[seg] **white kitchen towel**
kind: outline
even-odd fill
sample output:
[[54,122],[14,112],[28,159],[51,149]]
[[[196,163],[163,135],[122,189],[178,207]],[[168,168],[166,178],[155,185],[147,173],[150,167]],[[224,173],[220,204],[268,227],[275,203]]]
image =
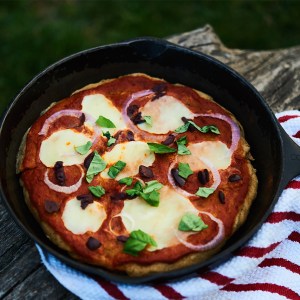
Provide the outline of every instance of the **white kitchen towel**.
[[[133,285],[111,282],[99,277],[87,275],[71,268],[56,258],[37,246],[43,262],[47,268],[60,283],[73,293],[82,299],[90,300],[115,299],[149,300],[153,299],[194,299],[213,300],[224,299],[236,300],[253,299],[257,300],[273,299],[300,299],[300,175],[287,185],[272,212],[259,230],[246,245],[237,251],[233,257],[221,265],[204,273],[195,273],[189,278],[158,284],[151,284]],[[300,147],[300,111],[293,110],[280,113],[276,115],[279,121],[286,131]]]

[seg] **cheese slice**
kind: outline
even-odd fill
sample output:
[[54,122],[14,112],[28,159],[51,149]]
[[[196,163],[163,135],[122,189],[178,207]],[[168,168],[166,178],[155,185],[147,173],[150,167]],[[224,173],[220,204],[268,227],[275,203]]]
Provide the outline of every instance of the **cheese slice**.
[[62,219],[66,228],[74,234],[83,234],[89,231],[95,232],[99,229],[103,222],[106,218],[106,213],[103,206],[98,202],[94,201],[94,202],[90,204],[84,209],[81,208],[81,202],[75,198],[73,198],[66,203],[62,216]]
[[155,153],[151,152],[146,142],[139,141],[131,141],[115,145],[111,151],[104,153],[102,157],[109,167],[101,173],[101,178],[110,178],[107,173],[110,166],[114,165],[118,160],[125,162],[126,164],[125,168],[120,172],[116,178],[118,180],[125,177],[129,177],[138,174],[140,165],[148,166],[152,165],[155,159]]
[[[121,112],[117,109],[111,101],[102,94],[94,94],[92,95],[88,95],[83,98],[82,105],[82,112],[87,114],[87,115],[92,117],[95,121],[101,116],[106,118],[113,122],[116,127],[111,129],[103,128],[106,132],[108,130],[111,134],[118,130],[125,129],[126,126],[123,120]],[[86,123],[90,122],[89,118],[86,118]],[[94,125],[93,123],[89,125]]]
[[179,223],[181,219],[186,212],[190,212],[198,215],[198,211],[187,198],[179,194],[171,188],[165,185],[160,191],[160,203],[158,207],[152,207],[139,197],[132,200],[124,201],[124,206],[120,214],[124,225],[128,231],[131,231],[141,229],[152,237],[157,242],[157,247],[152,247],[148,249],[151,251],[178,244],[179,242],[175,235]]
[[181,118],[184,117],[189,118],[193,118],[193,113],[181,102],[175,98],[171,96],[166,95],[156,100],[147,102],[145,106],[140,109],[142,116],[150,116],[152,119],[152,126],[147,125],[149,124],[143,123],[139,124],[138,127],[143,130],[152,133],[161,134],[165,134],[169,132],[174,130],[184,124]]
[[191,155],[178,156],[178,162],[188,163],[192,171],[196,171],[207,167],[203,161],[208,161],[217,169],[226,169],[231,163],[231,153],[227,145],[222,142],[218,141],[203,141],[205,142],[191,144],[186,147],[191,151]]
[[57,161],[63,161],[64,165],[67,166],[77,164],[81,164],[84,160],[86,156],[91,152],[89,151],[86,155],[82,155],[76,152],[74,147],[83,145],[92,140],[84,134],[71,129],[66,129],[55,132],[42,142],[40,149],[39,156],[42,163],[47,167],[53,167]]

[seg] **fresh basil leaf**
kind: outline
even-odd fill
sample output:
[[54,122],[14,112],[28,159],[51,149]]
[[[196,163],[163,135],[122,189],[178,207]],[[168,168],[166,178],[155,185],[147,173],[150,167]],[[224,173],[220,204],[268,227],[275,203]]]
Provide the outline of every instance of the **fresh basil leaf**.
[[193,175],[193,171],[190,168],[189,164],[187,163],[181,163],[180,161],[178,168],[179,173],[178,173],[180,177],[187,179],[192,173]]
[[110,146],[116,142],[116,139],[113,137],[111,135],[109,131],[105,132],[103,132],[103,136],[104,136],[106,137],[108,141],[107,142],[107,146]]
[[96,150],[95,152],[94,150],[94,156],[87,171],[86,176],[86,181],[90,183],[93,179],[94,176],[101,172],[105,169],[107,164],[106,163],[101,157]]
[[89,183],[91,183],[94,177],[94,175],[86,175],[86,181]]
[[202,132],[206,133],[210,131],[211,132],[216,134],[220,134],[220,132],[218,128],[216,126],[212,125],[208,125],[204,126],[200,129],[202,129]]
[[132,231],[129,236],[135,239],[139,240],[155,247],[157,246],[157,244],[153,238],[149,235],[143,231],[139,229],[139,230]]
[[200,187],[196,193],[196,195],[202,197],[206,198],[214,192],[215,190],[214,188]]
[[114,165],[109,168],[108,175],[112,178],[116,178],[117,175],[123,170],[126,165],[126,163],[122,161],[118,161],[118,162],[114,164]]
[[161,183],[156,180],[152,180],[154,181],[150,181],[146,183],[146,187],[143,189],[143,193],[151,193],[152,191],[156,191],[162,188],[164,186]]
[[177,140],[176,141],[177,145],[186,145],[187,143],[187,137],[185,136],[183,136]]
[[175,130],[176,133],[183,133],[187,131],[189,127],[190,123],[189,125],[189,122],[186,122],[186,123],[176,129]]
[[187,155],[191,154],[190,150],[185,146],[187,143],[187,137],[185,136],[183,136],[176,141],[178,147],[177,152],[180,155]]
[[159,182],[157,180],[153,180],[146,183],[146,185],[143,189],[139,196],[143,198],[149,205],[156,207],[158,207],[160,202],[160,195],[157,191],[163,187],[163,185]]
[[132,184],[133,180],[133,178],[129,177],[125,177],[123,178],[118,181],[120,184],[124,184],[128,186],[130,186]]
[[146,122],[146,124],[148,124],[150,126],[154,125],[153,124],[152,117],[150,116],[145,116],[143,117]]
[[210,130],[211,132],[216,134],[220,134],[220,132],[218,128],[216,126],[210,125]]
[[160,202],[160,193],[155,190],[151,191],[153,192],[147,193],[143,193],[142,191],[139,196],[143,198],[149,205],[156,207],[158,207]]
[[194,126],[197,130],[203,133],[205,133],[201,130],[203,129],[200,127],[192,121],[189,120],[187,123],[190,123],[188,124]]
[[181,155],[190,155],[191,153],[191,152],[186,146],[182,145],[179,144],[178,147],[178,154]]
[[140,181],[137,181],[132,189],[129,189],[125,191],[129,196],[137,196],[141,193],[143,188],[142,185]]
[[155,207],[159,206],[160,196],[159,192],[156,192],[164,186],[159,182],[156,180],[152,180],[154,181],[149,181],[143,188],[142,184],[138,181],[137,181],[132,189],[130,189],[126,190],[126,193],[130,196],[139,196],[145,200],[148,204]]
[[108,128],[116,128],[115,124],[111,121],[103,116],[99,116],[99,117],[96,122],[97,125],[101,127]]
[[125,191],[130,197],[137,196],[140,194],[140,191],[137,190],[133,188],[131,189],[129,189]]
[[195,215],[191,213],[186,213],[181,219],[179,224],[178,229],[182,231],[193,231],[197,232],[202,230],[208,227],[199,216]]
[[140,192],[143,190],[143,187],[141,182],[139,181],[137,181],[134,186],[134,189]]
[[109,140],[111,137],[111,135],[109,131],[106,132],[102,131],[103,135],[104,136]]
[[137,256],[139,252],[145,249],[147,245],[157,246],[157,244],[151,236],[141,230],[136,230],[131,232],[129,237],[125,243],[124,245],[123,252],[135,256]]
[[85,155],[90,149],[92,145],[92,142],[90,141],[89,140],[86,144],[79,146],[74,147],[76,152],[77,152],[82,155]]
[[146,248],[147,244],[147,243],[141,241],[136,239],[132,238],[129,237],[125,243],[124,245],[123,252],[129,254],[133,256],[138,256],[139,252]]
[[89,186],[88,188],[93,195],[100,198],[102,196],[105,194],[105,189],[103,187],[99,186]]
[[198,130],[203,133],[206,133],[211,132],[216,134],[220,134],[220,132],[218,128],[216,126],[212,125],[206,125],[202,127],[200,127],[197,125],[192,121],[187,121],[191,124]]
[[107,146],[110,146],[116,142],[116,139],[113,137],[111,137],[107,142]]
[[147,143],[151,151],[153,151],[153,152],[158,154],[171,153],[176,152],[176,149],[172,148],[162,144],[154,143]]
[[211,132],[216,134],[220,134],[220,132],[218,128],[216,126],[212,125],[208,125],[201,127],[200,127],[192,121],[188,120],[185,124],[181,126],[176,129],[175,130],[176,133],[183,133],[187,131],[190,125],[194,126],[197,130],[203,133]]

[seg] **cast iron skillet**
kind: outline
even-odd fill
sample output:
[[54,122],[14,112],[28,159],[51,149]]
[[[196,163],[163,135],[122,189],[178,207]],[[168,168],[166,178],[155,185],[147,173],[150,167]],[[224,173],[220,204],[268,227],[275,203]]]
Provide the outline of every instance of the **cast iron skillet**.
[[[271,211],[281,192],[290,179],[300,173],[300,148],[288,137],[279,124],[271,111],[258,92],[247,81],[234,71],[220,62],[206,55],[186,49],[159,39],[149,38],[140,38],[134,40],[87,50],[68,57],[54,64],[35,77],[15,98],[2,118],[0,130],[0,151],[1,197],[16,222],[35,242],[70,266],[85,272],[101,276],[107,279],[125,283],[141,283],[155,280],[170,279],[215,266],[227,259],[256,232]],[[31,214],[25,204],[22,192],[15,172],[16,156],[22,138],[27,130],[38,117],[40,113],[52,103],[70,95],[73,91],[90,83],[135,72],[143,72],[155,77],[160,77],[170,82],[183,84],[200,90],[212,96],[215,100],[234,114],[241,123],[244,128],[247,140],[251,146],[251,152],[255,159],[254,166],[257,170],[259,184],[257,197],[252,206],[246,222],[226,244],[221,252],[206,261],[179,270],[136,278],[131,278],[124,274],[116,273],[97,267],[82,263],[74,260],[48,240]]]

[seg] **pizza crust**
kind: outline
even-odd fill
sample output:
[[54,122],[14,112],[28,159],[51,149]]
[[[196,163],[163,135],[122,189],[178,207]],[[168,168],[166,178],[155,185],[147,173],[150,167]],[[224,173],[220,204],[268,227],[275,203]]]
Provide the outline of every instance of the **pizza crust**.
[[[119,264],[109,263],[100,265],[101,266],[114,271],[125,272],[130,276],[138,277],[148,275],[152,273],[162,272],[166,272],[179,269],[199,263],[208,259],[213,255],[221,250],[226,242],[238,229],[245,221],[249,212],[252,203],[256,196],[258,181],[257,182],[256,172],[251,163],[252,157],[250,153],[250,148],[244,137],[242,126],[240,124],[230,112],[222,108],[227,115],[228,115],[237,123],[241,130],[241,135],[239,143],[239,150],[243,154],[248,177],[249,176],[247,192],[234,218],[230,232],[215,248],[201,252],[190,252],[170,262],[166,262],[160,261],[148,263],[142,262],[127,262]],[[95,265],[99,265],[96,254],[90,257],[85,255],[81,255],[75,250],[74,245],[70,244],[64,236],[58,233],[55,227],[49,224],[39,212],[41,208],[37,209],[35,201],[30,194],[25,182],[21,178],[20,182],[24,192],[24,196],[26,203],[34,217],[38,221],[48,238],[59,247],[65,250],[75,259]],[[24,158],[28,155],[26,146],[28,142],[27,137],[30,127],[24,137],[17,157],[17,172],[23,172],[27,170],[23,164]],[[75,96],[108,83],[112,82],[116,79],[103,80],[98,83],[91,84],[73,93]],[[211,97],[199,91],[194,90],[201,98],[215,103]],[[143,77],[153,80],[160,80],[141,73],[128,75],[130,76]],[[185,87],[178,84],[177,87]],[[44,111],[47,113],[50,108]],[[55,105],[50,106],[55,108]]]

